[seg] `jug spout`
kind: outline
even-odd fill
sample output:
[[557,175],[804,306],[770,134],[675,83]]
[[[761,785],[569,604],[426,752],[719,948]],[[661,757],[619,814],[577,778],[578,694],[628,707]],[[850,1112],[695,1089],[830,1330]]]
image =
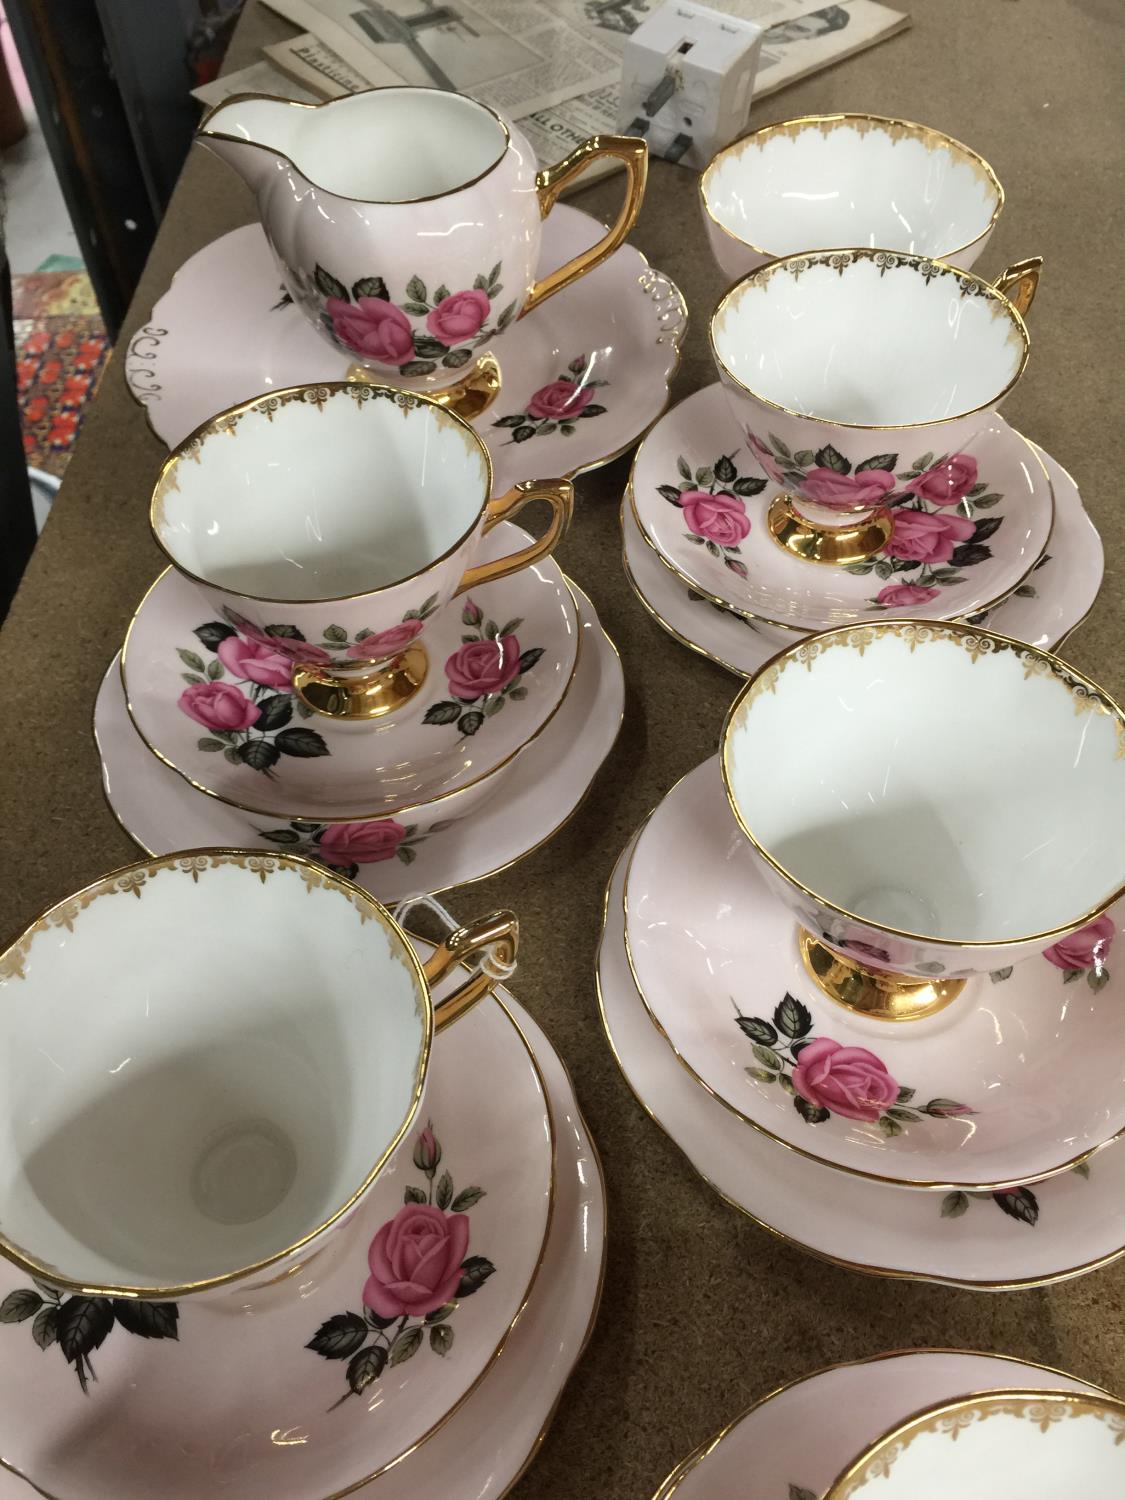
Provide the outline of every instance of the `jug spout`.
[[223,102],[208,113],[197,128],[196,138],[232,167],[254,190],[268,177],[280,161],[291,160],[294,137],[310,106],[291,101],[243,94]]

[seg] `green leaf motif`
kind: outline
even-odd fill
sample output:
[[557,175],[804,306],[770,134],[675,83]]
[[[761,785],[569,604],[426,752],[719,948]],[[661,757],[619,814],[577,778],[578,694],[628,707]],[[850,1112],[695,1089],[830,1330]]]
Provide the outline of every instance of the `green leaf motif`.
[[206,677],[210,680],[215,681],[222,678],[225,674],[225,670],[221,661],[216,658],[212,660],[207,664],[206,671]]
[[902,1122],[917,1122],[925,1117],[917,1111],[895,1105],[888,1108],[886,1113],[890,1118]]
[[426,1193],[418,1187],[413,1185],[408,1185],[404,1191],[404,1203],[426,1204],[427,1200]]
[[519,660],[519,669],[521,675],[531,670],[537,664],[544,654],[544,648],[535,647],[527,649],[521,653]]
[[704,487],[710,486],[714,481],[714,471],[709,467],[700,467],[696,469],[695,477],[695,481],[697,485]]
[[737,1025],[750,1040],[771,1047],[778,1039],[778,1034],[774,1027],[767,1021],[758,1017],[748,1017],[740,1015],[737,1018]]
[[1010,965],[990,972],[990,979],[995,984],[1005,981],[1010,977],[1013,972],[1013,966]]
[[690,483],[693,481],[692,470],[682,455],[677,458],[677,468],[682,478]]
[[808,1008],[787,992],[782,1001],[775,1010],[773,1018],[774,1024],[783,1035],[792,1039],[806,1036],[812,1028],[812,1016]]
[[210,622],[195,628],[193,632],[205,648],[213,652],[217,650],[222,641],[235,635],[236,631],[229,625],[219,622]]
[[423,717],[423,723],[444,725],[455,722],[461,715],[461,706],[457,703],[449,701],[443,701],[429,706]]
[[335,1314],[323,1323],[305,1347],[327,1359],[349,1359],[364,1345],[369,1333],[369,1327],[364,1318],[354,1313]]
[[721,455],[714,465],[714,476],[720,482],[726,484],[733,482],[737,477],[736,467],[729,456]]
[[1090,1178],[1091,1169],[1089,1161],[1084,1161],[1079,1163],[1072,1169],[1075,1174],[1086,1180]]
[[502,262],[496,262],[492,268],[487,278],[489,286],[497,282],[501,273],[502,267]]
[[487,1258],[479,1256],[470,1256],[461,1265],[462,1276],[456,1294],[458,1300],[476,1293],[495,1272],[495,1267]]
[[380,1344],[376,1344],[363,1349],[352,1358],[347,1370],[347,1380],[352,1393],[359,1395],[379,1378],[386,1366],[387,1360],[387,1350]]
[[1033,1228],[1038,1220],[1040,1211],[1038,1201],[1035,1195],[1029,1188],[1021,1187],[1012,1191],[993,1193],[993,1199],[1005,1214]]
[[604,414],[607,410],[606,406],[595,403],[589,403],[582,411],[579,415],[582,419],[596,417]]
[[777,1074],[766,1069],[747,1066],[744,1070],[747,1075],[755,1081],[763,1083],[772,1084],[776,1083],[778,1078]]
[[319,732],[303,727],[292,727],[284,729],[278,733],[274,742],[278,750],[287,755],[297,758],[315,758],[331,754],[327,745]]
[[483,620],[483,610],[471,600],[467,600],[462,611],[462,623],[468,626],[479,626]]
[[955,1191],[947,1194],[942,1199],[940,1212],[941,1218],[957,1218],[961,1216],[968,1210],[969,1200],[964,1192]]
[[201,657],[193,651],[183,648],[177,648],[177,654],[186,666],[194,672],[202,674],[205,670],[205,665]]
[[767,481],[763,479],[744,477],[736,480],[732,487],[733,493],[742,497],[752,497],[762,492],[767,487]]
[[427,316],[430,310],[427,304],[410,301],[408,301],[402,304],[402,311],[414,316],[423,317]]
[[1003,497],[997,493],[989,493],[973,498],[973,509],[988,509],[993,507],[1001,501]]
[[440,360],[447,351],[447,346],[439,340],[416,332],[413,341],[415,353],[418,358],[426,360]]
[[276,623],[266,626],[265,633],[273,638],[302,641],[306,639],[302,632],[292,624]]
[[486,1193],[484,1189],[474,1185],[461,1190],[453,1199],[451,1207],[452,1212],[463,1212],[475,1205]]
[[19,1323],[31,1317],[43,1306],[43,1298],[27,1287],[11,1291],[0,1303],[0,1323]]
[[417,1352],[422,1343],[423,1331],[421,1325],[405,1326],[396,1337],[390,1351],[389,1362],[391,1366],[396,1366],[413,1357]]
[[521,425],[516,427],[513,433],[513,441],[518,442],[522,442],[527,440],[535,435],[536,429],[530,425]]
[[908,1104],[914,1097],[916,1091],[912,1088],[903,1086],[899,1088],[896,1102],[899,1104]]
[[50,1347],[57,1339],[58,1305],[52,1304],[41,1308],[35,1317],[32,1327],[32,1335],[39,1348],[44,1350]]
[[255,730],[264,732],[280,729],[290,722],[292,715],[292,701],[289,695],[280,693],[264,697],[259,704],[259,717],[254,726]]
[[417,858],[417,854],[415,850],[405,843],[401,843],[395,851],[397,860],[406,865],[410,864]]
[[814,465],[815,457],[814,451],[810,449],[803,449],[795,452],[793,456],[793,462],[801,468],[806,469]]
[[443,1323],[431,1326],[429,1336],[430,1347],[433,1352],[443,1357],[448,1353],[454,1343],[454,1330],[447,1324]]
[[409,377],[427,375],[433,373],[437,366],[435,362],[427,360],[412,360],[400,366],[399,371],[401,375]]
[[450,1302],[444,1304],[426,1315],[425,1320],[426,1325],[431,1325],[445,1321],[457,1308],[456,1302]]
[[283,845],[300,844],[301,836],[295,829],[285,828],[271,830],[264,830],[260,832],[260,837],[272,843]]
[[484,722],[484,714],[479,711],[473,711],[462,715],[458,723],[459,730],[466,736],[471,736],[476,734]]
[[472,350],[467,348],[459,348],[447,352],[442,358],[441,362],[444,367],[457,369],[466,364],[472,357]]
[[317,263],[314,273],[314,281],[322,296],[326,298],[333,298],[346,302],[350,300],[347,287]]
[[1086,970],[1086,977],[1088,985],[1093,992],[1097,993],[1109,982],[1110,976],[1108,969],[1102,966]]
[[753,1053],[758,1062],[765,1068],[780,1072],[784,1065],[778,1054],[769,1047],[755,1042],[752,1048]]
[[448,287],[443,282],[436,290],[434,294],[434,301],[435,305],[440,303],[448,298],[450,294]]
[[799,1114],[810,1124],[814,1125],[822,1123],[830,1118],[830,1110],[814,1105],[800,1095],[796,1095],[793,1100],[794,1106]]
[[199,685],[204,683],[205,679],[198,674],[190,673],[182,673],[181,676],[184,681],[191,685]]
[[109,1299],[73,1296],[60,1304],[57,1328],[58,1342],[66,1359],[79,1368],[80,1381],[84,1384],[84,1377],[79,1362],[100,1346],[112,1328],[115,1320]]
[[899,1136],[903,1133],[903,1127],[899,1122],[885,1113],[877,1122],[882,1133],[889,1139]]
[[680,505],[680,491],[677,487],[670,485],[658,485],[657,492],[669,503],[678,506]]
[[834,448],[831,444],[827,444],[814,454],[816,466],[831,469],[840,474],[850,474],[851,466],[847,459]]
[[269,741],[262,739],[247,741],[239,745],[234,753],[238,761],[259,772],[267,772],[279,761],[279,750]]
[[514,300],[502,309],[497,319],[497,330],[502,331],[510,324],[514,317],[516,309],[516,304]]
[[894,471],[898,461],[899,455],[895,454],[880,454],[859,463],[855,466],[855,473],[864,472],[877,469],[881,470]]
[[994,535],[1003,523],[1003,516],[992,516],[977,521],[973,535],[973,542],[982,542]]
[[788,462],[793,462],[793,455],[788,445],[773,433],[768,433],[768,439],[775,452]]
[[154,1302],[137,1299],[119,1298],[113,1300],[113,1310],[118,1324],[131,1334],[145,1338],[178,1340],[178,1306],[173,1302]]
[[389,301],[389,294],[384,279],[378,276],[360,278],[354,284],[352,290],[353,297],[357,301],[362,297],[372,298],[380,300]]
[[1015,596],[1023,598],[1038,598],[1036,587],[1028,584],[1022,584],[1015,591]]
[[[325,640],[334,644],[346,644],[349,638],[347,630],[336,624],[331,624],[324,629],[323,635]],[[357,638],[372,633],[369,631],[358,633]]]
[[435,1195],[438,1208],[444,1211],[449,1208],[453,1195],[453,1185],[451,1175],[446,1169],[442,1174],[438,1181]]
[[788,1495],[787,1500],[818,1500],[817,1496],[814,1492],[791,1483],[788,1488]]
[[517,413],[500,418],[493,422],[493,427],[508,428],[517,428],[524,424],[526,418],[524,413]]
[[427,290],[424,282],[415,275],[408,281],[406,289],[407,295],[411,300],[424,304],[428,302]]
[[213,752],[219,752],[224,749],[224,745],[222,741],[207,737],[203,737],[197,740],[197,748],[202,751]]

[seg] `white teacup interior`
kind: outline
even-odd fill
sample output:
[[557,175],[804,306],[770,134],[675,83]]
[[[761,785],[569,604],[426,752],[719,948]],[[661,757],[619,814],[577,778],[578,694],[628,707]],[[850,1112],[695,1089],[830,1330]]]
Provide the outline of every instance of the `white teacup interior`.
[[87,1285],[166,1287],[208,1280],[268,1260],[323,1224],[360,1188],[412,1110],[425,1035],[419,988],[390,927],[335,888],[309,885],[293,866],[259,875],[236,862],[192,873],[163,867],[137,888],[104,892],[65,924],[35,934],[23,974],[0,983],[0,1065],[5,1101],[0,1148],[3,1235],[29,1257]]
[[1032,936],[1074,923],[1125,883],[1125,772],[1115,716],[1094,710],[1079,712],[1074,690],[1049,674],[1028,674],[1023,660],[1009,649],[975,656],[963,640],[945,638],[915,645],[889,628],[860,649],[831,638],[810,666],[787,658],[773,688],[752,692],[736,712],[727,748],[727,771],[740,816],[760,847],[802,886],[846,912],[915,936],[984,942]]
[[268,99],[235,100],[210,117],[205,132],[240,137],[286,155],[301,174],[317,186],[339,196],[377,203],[404,203],[448,193],[476,180],[498,162],[508,148],[507,134],[497,115],[473,99],[432,88],[397,87],[371,90],[334,103],[331,109],[300,109]]
[[289,601],[335,599],[375,590],[405,579],[439,559],[471,531],[488,497],[488,468],[479,446],[461,425],[433,405],[406,405],[374,396],[360,402],[349,389],[335,389],[318,402],[291,398],[275,410],[251,408],[237,417],[231,430],[212,429],[163,477],[155,521],[160,542],[179,567],[213,585],[256,598]]
[[975,241],[988,227],[1000,200],[996,186],[978,159],[939,133],[895,123],[806,122],[761,131],[724,151],[703,176],[703,193],[714,218],[734,236],[777,257],[812,248],[867,246],[934,256],[949,255]]
[[888,266],[864,255],[837,269],[823,261],[789,262],[757,272],[736,287],[720,306],[711,327],[715,350],[724,367],[753,394],[787,410],[829,422],[875,426],[924,424],[966,414],[997,401],[1018,373],[1025,350],[1025,339],[1006,299],[987,292],[973,293],[978,284],[909,260]]

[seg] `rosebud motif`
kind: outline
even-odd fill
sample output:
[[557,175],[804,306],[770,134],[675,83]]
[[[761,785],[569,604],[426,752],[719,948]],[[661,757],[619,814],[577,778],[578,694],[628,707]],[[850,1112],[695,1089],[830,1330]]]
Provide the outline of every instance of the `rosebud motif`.
[[431,1126],[427,1125],[418,1137],[413,1154],[414,1165],[428,1176],[432,1177],[441,1159],[441,1148],[434,1135]]

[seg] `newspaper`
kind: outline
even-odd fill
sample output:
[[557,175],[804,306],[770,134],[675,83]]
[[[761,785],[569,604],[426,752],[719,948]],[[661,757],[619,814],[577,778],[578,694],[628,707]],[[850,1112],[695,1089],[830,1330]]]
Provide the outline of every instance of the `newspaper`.
[[602,41],[596,28],[572,25],[555,7],[535,0],[477,0],[438,5],[429,0],[265,0],[270,9],[313,34],[371,86],[389,81],[463,91],[516,119],[613,83],[620,74],[618,53]]
[[[658,0],[558,0],[551,13],[535,0],[476,0],[476,7],[495,27],[507,23],[519,43],[541,36],[544,12],[548,23],[582,39],[591,36],[613,63],[605,82],[551,105],[537,104],[531,113],[518,76],[497,81],[497,107],[518,121],[542,164],[557,161],[592,135],[618,130],[619,53],[626,39]],[[327,17],[328,8],[343,14],[368,0],[265,0],[273,9],[302,25],[311,13],[318,30],[264,49],[274,68],[262,62],[193,91],[209,105],[237,92],[268,92],[296,98],[333,98],[377,85],[404,81],[378,54]],[[769,25],[765,33],[754,90],[755,101],[907,28],[910,18],[874,0],[848,0],[809,11],[809,0],[721,0],[722,10]],[[615,161],[595,158],[575,189],[616,168]],[[409,0],[415,12],[425,0]],[[330,35],[341,50],[332,48]]]

